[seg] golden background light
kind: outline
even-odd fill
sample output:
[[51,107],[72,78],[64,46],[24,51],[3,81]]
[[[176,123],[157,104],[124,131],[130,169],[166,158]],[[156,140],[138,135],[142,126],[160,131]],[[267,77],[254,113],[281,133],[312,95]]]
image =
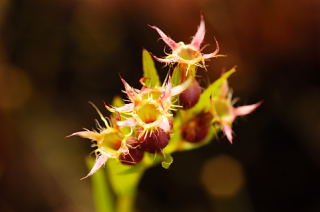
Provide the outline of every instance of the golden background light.
[[202,172],[201,177],[201,181],[208,192],[212,195],[216,197],[231,197],[235,195],[240,191],[243,186],[244,182],[244,178],[242,168],[240,163],[231,157],[226,155],[220,155],[209,160],[205,163]]

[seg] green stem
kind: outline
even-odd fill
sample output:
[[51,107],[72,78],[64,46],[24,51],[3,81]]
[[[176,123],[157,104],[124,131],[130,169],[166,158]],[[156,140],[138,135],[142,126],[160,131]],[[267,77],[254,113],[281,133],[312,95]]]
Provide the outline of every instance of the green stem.
[[186,81],[189,77],[194,78],[195,78],[196,74],[196,66],[194,65],[189,66],[186,64],[179,64],[180,74],[181,82],[182,82]]
[[[105,173],[103,169],[99,169],[95,174],[91,176],[92,189],[92,193],[96,212],[114,212],[114,201],[112,196],[112,192],[107,184]],[[93,165],[95,161],[91,158],[87,158],[87,163],[90,170]]]
[[135,166],[122,165],[119,161],[110,159],[106,165],[107,167],[108,177],[110,181],[110,185],[116,196],[117,201],[116,204],[116,212],[130,212],[134,211],[134,205],[136,197],[137,192],[137,188],[141,178],[144,172],[147,167],[142,163]]
[[116,212],[134,212],[135,210],[134,205],[136,197],[136,192],[132,192],[134,193],[129,193],[126,195],[118,196],[117,207],[117,208]]

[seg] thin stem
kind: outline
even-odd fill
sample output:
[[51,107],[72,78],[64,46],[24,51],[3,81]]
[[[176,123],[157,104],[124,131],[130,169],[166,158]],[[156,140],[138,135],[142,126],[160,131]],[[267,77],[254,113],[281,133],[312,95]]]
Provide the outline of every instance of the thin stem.
[[189,66],[186,64],[179,64],[180,73],[181,81],[182,82],[186,81],[189,77],[190,77],[194,78],[196,73],[196,67],[195,65],[191,65]]
[[132,192],[134,193],[129,193],[126,195],[118,196],[117,204],[117,208],[116,212],[134,212],[135,210],[134,205],[136,197],[136,192]]
[[[96,212],[114,212],[114,207],[112,193],[109,187],[106,182],[106,178],[105,173],[103,169],[99,169],[93,176],[91,176],[92,189],[92,193],[95,206]],[[87,158],[87,163],[90,170],[93,165],[95,161],[91,158]]]

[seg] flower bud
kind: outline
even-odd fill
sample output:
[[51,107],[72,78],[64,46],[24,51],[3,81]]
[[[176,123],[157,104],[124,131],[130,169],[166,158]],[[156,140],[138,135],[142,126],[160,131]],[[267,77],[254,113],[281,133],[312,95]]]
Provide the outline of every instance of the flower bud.
[[207,112],[202,112],[186,123],[182,128],[182,135],[183,139],[189,142],[193,143],[197,143],[202,141],[208,134],[211,124],[212,119],[213,117],[211,113]]
[[183,107],[183,109],[189,109],[193,107],[198,101],[201,93],[201,88],[197,80],[194,80],[190,86],[184,91],[180,94],[180,103]]
[[133,144],[132,143],[129,147],[128,145],[128,153],[121,153],[119,156],[119,160],[122,164],[129,165],[134,165],[140,162],[143,158],[144,153],[141,148],[139,144],[137,143]]
[[143,150],[150,153],[156,153],[161,152],[162,149],[167,146],[168,143],[170,138],[170,134],[169,133],[164,131],[160,128],[156,129],[158,130],[154,130],[141,136],[141,137],[139,140],[140,145],[142,149]]

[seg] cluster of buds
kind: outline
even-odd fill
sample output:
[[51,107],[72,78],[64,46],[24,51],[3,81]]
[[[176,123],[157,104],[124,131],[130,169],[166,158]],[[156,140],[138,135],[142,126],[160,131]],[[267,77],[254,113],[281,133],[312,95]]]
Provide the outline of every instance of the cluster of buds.
[[209,105],[200,112],[195,115],[190,119],[186,121],[182,128],[182,137],[185,141],[189,142],[196,143],[203,141],[208,134],[210,128],[214,125],[218,127],[224,134],[230,143],[232,144],[233,140],[233,136],[232,125],[237,117],[242,116],[249,114],[255,110],[262,102],[259,102],[254,104],[235,107],[233,106],[235,102],[232,98],[232,93],[228,85],[227,81],[224,81],[221,87],[219,95],[214,96],[210,96]]
[[201,101],[202,90],[196,78],[196,71],[199,69],[206,69],[205,61],[211,58],[220,57],[218,43],[215,39],[217,48],[214,52],[207,54],[202,53],[201,45],[203,41],[205,33],[205,23],[201,15],[201,22],[190,44],[185,44],[182,42],[176,42],[155,26],[150,26],[158,32],[161,38],[171,48],[171,53],[164,58],[154,57],[158,61],[174,66],[177,71],[178,79],[174,84],[169,71],[166,78],[161,86],[146,84],[147,76],[141,78],[140,82],[142,86],[140,89],[136,89],[129,85],[125,80],[121,78],[124,87],[124,91],[128,97],[127,103],[119,106],[106,105],[106,109],[112,114],[109,118],[105,118],[99,110],[92,104],[97,111],[104,124],[102,128],[98,123],[99,129],[95,131],[86,130],[74,133],[70,136],[78,136],[94,141],[96,157],[96,161],[92,169],[85,178],[96,172],[99,168],[105,164],[108,159],[113,158],[126,165],[135,165],[142,161],[145,153],[164,155],[165,147],[168,146],[171,137],[176,133],[174,129],[175,118],[175,114],[181,111],[185,114],[189,114],[187,119],[183,119],[180,131],[181,137],[181,142],[188,142],[192,144],[201,143],[207,136],[212,126],[219,126],[231,143],[232,141],[232,124],[236,117],[251,113],[260,103],[252,105],[238,107],[234,107],[229,89],[226,81],[224,82],[219,95],[211,95],[207,96],[209,103],[199,111],[195,112],[193,110]]

